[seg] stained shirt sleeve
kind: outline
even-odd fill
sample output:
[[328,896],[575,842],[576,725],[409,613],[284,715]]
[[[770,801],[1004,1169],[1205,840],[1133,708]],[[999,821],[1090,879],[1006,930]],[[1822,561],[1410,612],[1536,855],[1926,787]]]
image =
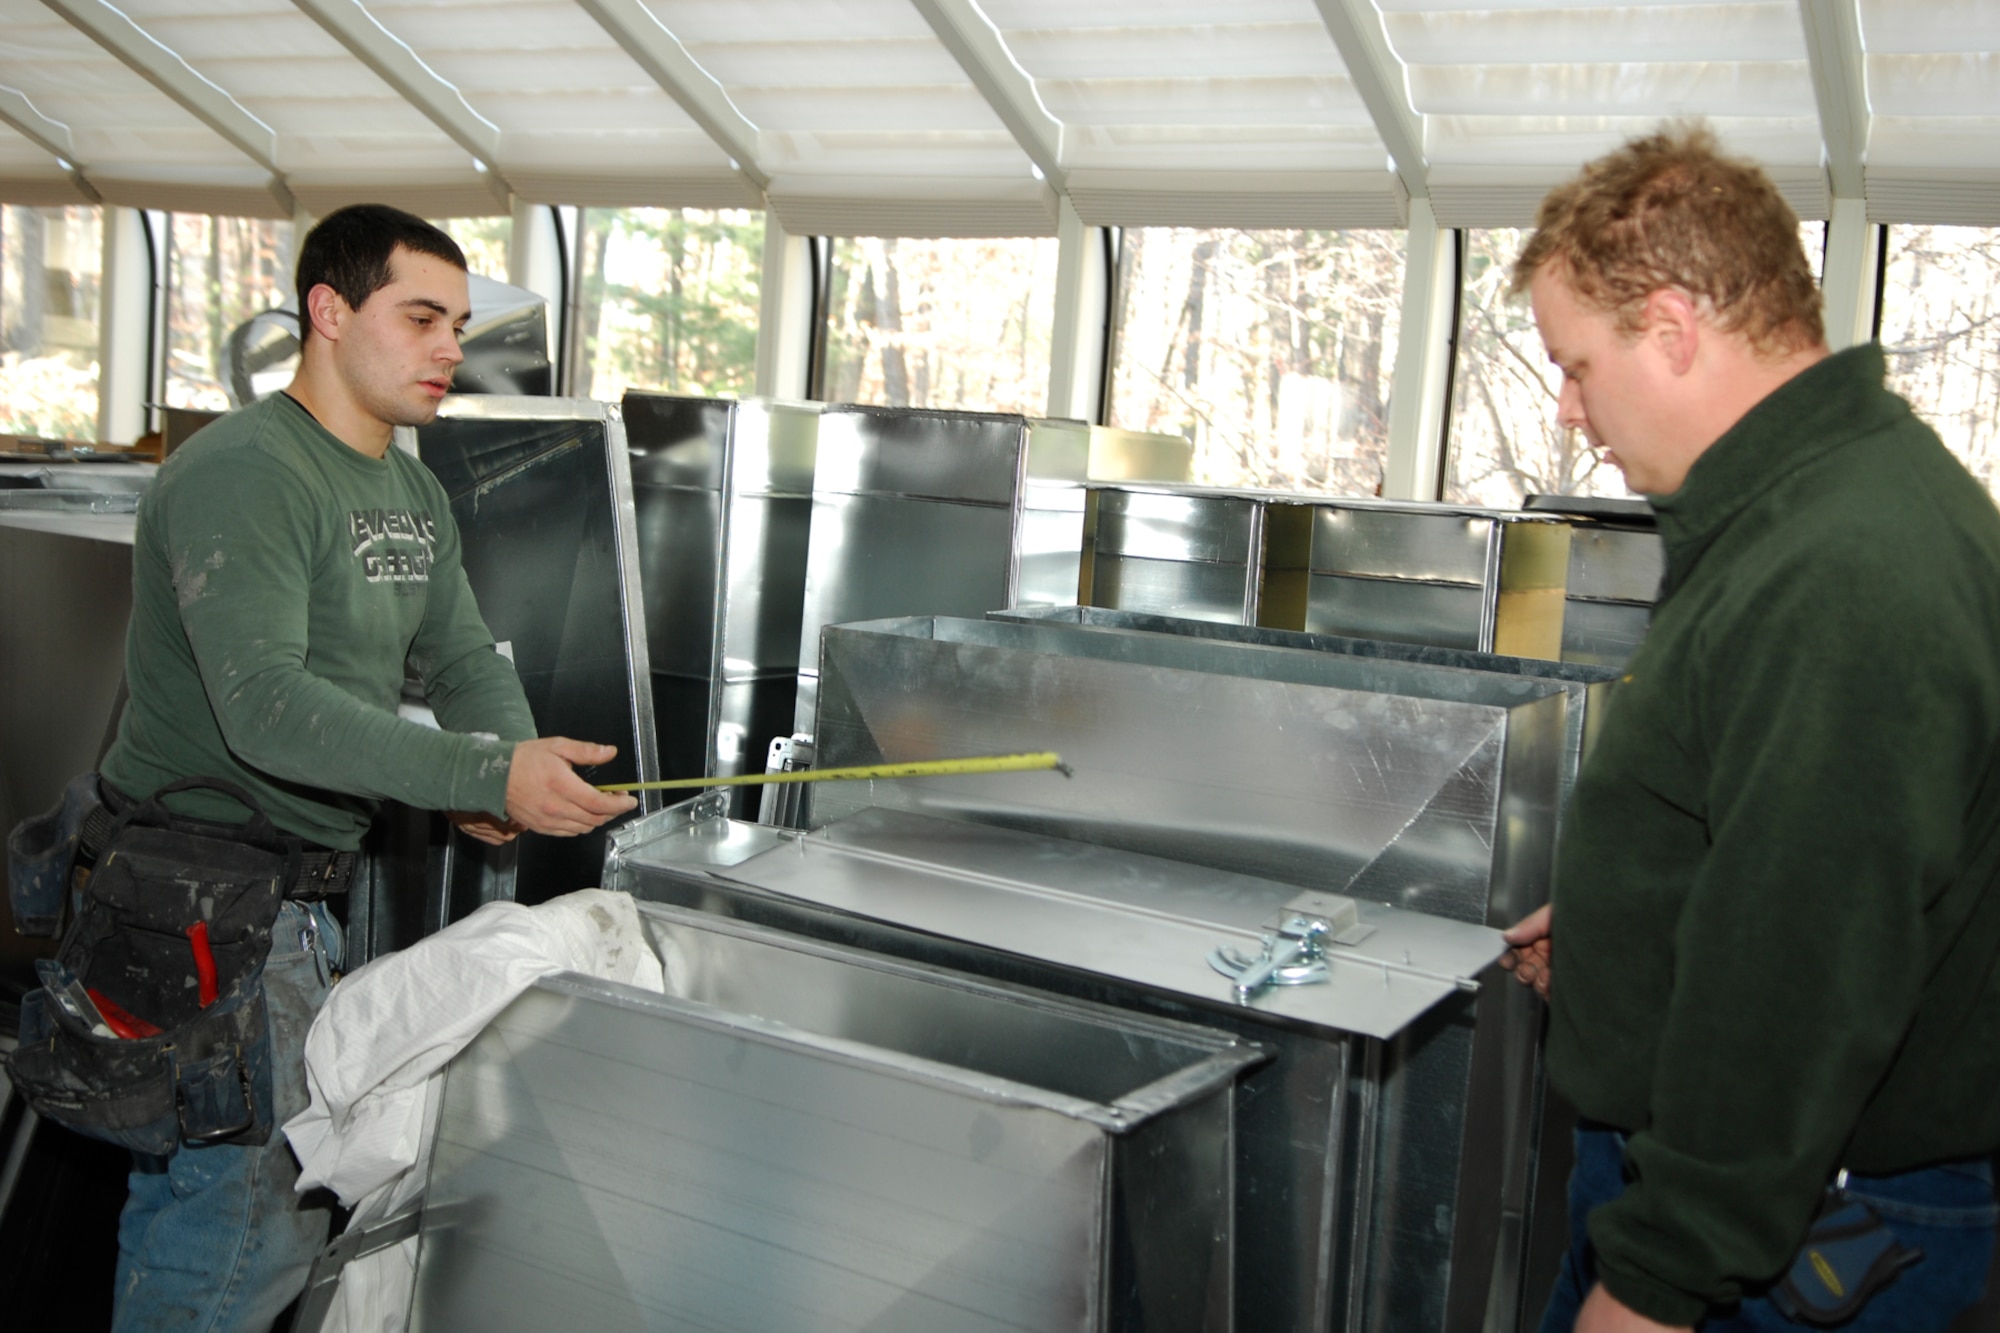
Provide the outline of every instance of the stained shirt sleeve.
[[198,486],[183,476],[165,515],[163,538],[180,619],[226,745],[242,763],[280,780],[425,808],[479,810],[502,816],[513,741],[431,729],[408,721],[308,668],[310,632],[309,596],[317,551],[327,549],[329,514],[315,511],[285,462],[257,450],[239,450],[204,463]]
[[[1777,1277],[1795,1252],[1868,1098],[1890,1064],[1915,1014],[1930,963],[1926,913],[1959,864],[1966,802],[1989,758],[1980,742],[1992,693],[1951,637],[1952,606],[1928,598],[1891,605],[1849,593],[1858,582],[1822,576],[1773,580],[1750,653],[1710,652],[1711,669],[1686,689],[1709,776],[1705,815],[1711,843],[1686,898],[1672,942],[1673,994],[1655,1063],[1651,1122],[1629,1140],[1629,1188],[1590,1219],[1601,1279],[1614,1296],[1643,1315],[1670,1324],[1694,1324],[1752,1284]],[[1893,643],[1898,670],[1858,646]]]

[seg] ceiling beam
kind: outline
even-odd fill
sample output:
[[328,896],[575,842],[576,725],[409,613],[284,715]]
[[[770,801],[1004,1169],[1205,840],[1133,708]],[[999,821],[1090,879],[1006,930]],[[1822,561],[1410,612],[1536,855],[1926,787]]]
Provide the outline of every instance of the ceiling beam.
[[228,93],[190,67],[183,58],[139,28],[130,18],[103,0],[43,0],[46,5],[272,175],[269,190],[287,213],[296,208],[277,161],[277,137],[275,131],[234,100]]
[[508,203],[512,190],[497,167],[502,131],[477,113],[467,102],[459,89],[434,71],[408,45],[381,25],[357,0],[294,0],[295,4],[403,98],[486,168],[486,182],[501,203]]
[[1857,0],[1801,0],[1800,10],[1832,191],[1837,198],[1865,198],[1864,165],[1869,129],[1864,60]]
[[576,0],[580,5],[734,161],[740,174],[760,192],[768,187],[770,178],[757,162],[758,129],[735,106],[720,83],[689,54],[678,38],[660,22],[640,0]]
[[13,88],[0,85],[0,121],[55,158],[78,190],[92,203],[102,203],[101,197],[79,167],[68,125],[43,115],[26,95]]
[[1428,199],[1427,164],[1423,150],[1423,122],[1410,103],[1402,64],[1389,45],[1380,14],[1368,0],[1315,0],[1316,7],[1392,160],[1395,171],[1412,199]]
[[1062,163],[1063,124],[1048,112],[1036,91],[1032,77],[1015,61],[996,27],[972,0],[910,0],[1052,187],[1066,194],[1066,173]]

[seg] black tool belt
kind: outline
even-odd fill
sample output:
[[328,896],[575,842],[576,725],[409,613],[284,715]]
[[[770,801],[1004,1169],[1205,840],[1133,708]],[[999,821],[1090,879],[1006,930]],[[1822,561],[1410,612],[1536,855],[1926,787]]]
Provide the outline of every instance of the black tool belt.
[[[357,859],[356,852],[339,851],[299,839],[300,853],[297,874],[285,888],[284,897],[296,901],[315,902],[345,892],[351,883]],[[79,835],[79,863],[86,867],[92,866],[101,855],[119,818],[139,804],[101,778],[97,779],[102,804],[84,819]],[[223,840],[241,834],[242,826],[177,817],[178,826]]]
[[[158,1157],[188,1145],[265,1143],[274,1127],[274,1077],[263,975],[274,924],[289,891],[306,880],[300,841],[277,830],[248,792],[223,780],[195,778],[170,784],[147,800],[124,805],[102,828],[89,875],[77,875],[77,910],[54,957],[36,961],[41,986],[22,999],[19,1043],[4,1061],[11,1084],[38,1113],[83,1134]],[[16,919],[60,918],[62,907],[43,901],[67,867],[40,860],[86,844],[97,792],[73,784],[62,806],[17,828],[8,843]],[[166,795],[200,787],[222,792],[253,812],[242,826],[186,820],[165,808]]]

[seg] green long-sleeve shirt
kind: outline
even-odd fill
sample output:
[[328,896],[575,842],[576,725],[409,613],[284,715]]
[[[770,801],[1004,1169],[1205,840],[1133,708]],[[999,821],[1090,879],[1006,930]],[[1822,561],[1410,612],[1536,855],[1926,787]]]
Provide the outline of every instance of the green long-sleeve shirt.
[[[536,732],[513,666],[497,653],[461,569],[459,539],[444,490],[421,463],[398,450],[371,460],[328,433],[294,400],[281,393],[211,424],[167,461],[140,506],[134,554],[134,603],[126,653],[130,701],[101,772],[121,791],[140,796],[187,775],[227,777],[253,792],[279,827],[321,844],[353,849],[384,797],[422,807],[503,813],[512,745]],[[443,732],[397,717],[406,663],[420,680]],[[186,814],[235,820],[244,812],[227,798],[191,794],[174,802]]]
[[1603,1282],[1624,1303],[1662,1322],[1689,1324],[1785,1267],[1836,1169],[1882,1174],[1989,1152],[2000,1142],[2000,517],[1982,489],[1883,383],[1883,354],[1871,345],[1829,357],[1781,387],[1709,448],[1677,493],[1656,500],[1669,563],[1666,590],[1576,786],[1556,871],[1551,1077],[1584,1115],[1631,1131],[1628,1190],[1591,1219]]

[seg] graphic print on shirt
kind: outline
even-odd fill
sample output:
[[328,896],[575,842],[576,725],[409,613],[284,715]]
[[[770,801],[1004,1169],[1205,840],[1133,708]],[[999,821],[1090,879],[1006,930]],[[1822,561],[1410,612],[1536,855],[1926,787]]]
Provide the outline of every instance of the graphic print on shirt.
[[361,566],[362,575],[369,584],[391,584],[398,595],[415,595],[428,583],[436,537],[436,523],[429,513],[403,509],[386,509],[350,510],[350,535],[353,554]]

